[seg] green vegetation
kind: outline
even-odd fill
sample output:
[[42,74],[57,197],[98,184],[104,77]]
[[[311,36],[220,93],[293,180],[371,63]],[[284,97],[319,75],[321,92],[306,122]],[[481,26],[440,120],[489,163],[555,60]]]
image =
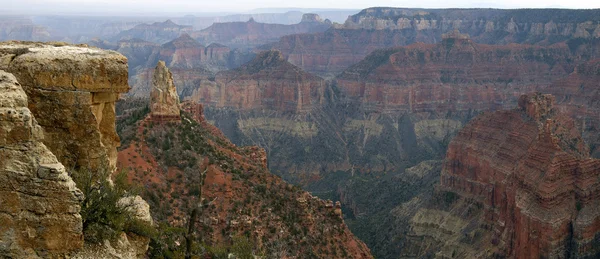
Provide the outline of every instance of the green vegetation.
[[96,171],[88,170],[79,170],[73,174],[73,178],[78,188],[84,193],[84,199],[81,204],[81,212],[84,236],[85,241],[91,243],[100,243],[106,240],[113,240],[122,231],[136,234],[148,237],[152,237],[156,234],[156,230],[148,223],[138,220],[132,215],[128,207],[119,204],[119,201],[123,198],[134,195],[134,190],[127,182],[127,176],[125,172],[121,172],[114,177],[112,186],[109,180],[109,174],[107,170]]

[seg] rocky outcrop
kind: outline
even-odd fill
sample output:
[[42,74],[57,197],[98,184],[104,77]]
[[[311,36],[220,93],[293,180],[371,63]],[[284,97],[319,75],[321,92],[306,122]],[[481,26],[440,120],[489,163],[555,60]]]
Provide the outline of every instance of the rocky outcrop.
[[567,76],[574,66],[573,57],[565,44],[549,47],[540,47],[528,45],[492,45],[476,44],[465,34],[456,31],[444,35],[442,42],[438,44],[426,44],[418,43],[403,47],[375,51],[362,61],[343,72],[337,79],[338,86],[348,97],[361,103],[365,109],[387,112],[430,112],[507,109],[514,106],[521,93],[533,91],[551,84],[556,80]]
[[153,80],[153,87],[150,96],[150,115],[153,120],[158,121],[180,121],[180,110],[179,97],[173,81],[173,76],[163,61],[159,61],[154,71]]
[[356,63],[376,49],[407,45],[419,42],[431,44],[441,42],[443,34],[457,30],[470,35],[474,42],[485,44],[498,44],[521,43],[541,45],[549,45],[574,38],[596,39],[600,37],[600,15],[598,10],[535,9],[504,10],[498,9],[417,9],[395,8],[369,8],[349,17],[345,23],[322,33],[293,35],[282,37],[278,43],[268,45],[267,48],[280,49],[288,61],[310,72],[325,76],[332,76],[342,71],[349,66]]
[[65,168],[42,142],[44,136],[43,131],[28,108],[28,97],[13,75],[0,70],[0,253],[3,257],[14,258],[62,258],[81,248],[83,244],[82,222],[79,213],[83,195],[76,187]]
[[285,61],[280,52],[276,51],[267,51],[261,53],[253,60],[239,68],[218,73],[214,82],[205,82],[187,99],[218,108],[230,107],[242,110],[253,110],[268,109],[281,112],[292,112],[299,113],[308,111],[321,105],[324,100],[325,83],[322,79],[307,73]]
[[519,100],[519,109],[497,112],[480,116],[469,123],[450,144],[442,172],[440,189],[458,194],[462,198],[481,204],[484,208],[480,220],[490,225],[489,234],[492,241],[477,250],[495,247],[500,255],[519,258],[532,257],[560,258],[573,257],[578,258],[597,257],[600,253],[598,243],[600,215],[596,212],[599,201],[598,191],[600,170],[600,160],[589,158],[589,151],[573,121],[553,108],[554,99],[551,95],[532,94],[522,96]]
[[172,40],[176,38],[185,33],[190,33],[193,31],[193,27],[191,26],[180,25],[176,24],[170,20],[166,20],[165,22],[157,22],[150,24],[140,24],[128,30],[123,31],[113,38],[113,41],[125,40],[134,39],[140,39],[160,44],[163,44]]
[[297,24],[288,25],[280,24],[260,23],[251,18],[246,22],[238,22],[216,23],[205,29],[192,33],[192,37],[205,44],[214,43],[224,44],[233,48],[250,49],[271,42],[275,42],[282,36],[301,33],[311,33],[322,32],[326,30],[331,26],[331,22],[322,21],[316,14],[305,14],[301,22]]
[[0,69],[13,73],[22,85],[30,100],[29,108],[44,131],[44,143],[65,167],[93,169],[106,168],[115,168],[117,147],[120,145],[118,136],[115,130],[115,104],[120,94],[129,90],[127,82],[127,58],[113,51],[108,51],[80,46],[74,46],[62,44],[47,44],[23,42],[0,43]]
[[[202,106],[184,102],[181,123],[177,125],[163,123],[155,124],[150,117],[129,125],[136,134],[135,140],[119,152],[119,168],[129,169],[131,180],[144,185],[144,196],[149,199],[154,216],[162,223],[167,223],[174,229],[189,228],[190,211],[202,201],[212,204],[198,211],[194,230],[196,234],[189,239],[206,246],[221,247],[235,243],[236,237],[246,235],[253,241],[249,244],[253,251],[261,251],[268,258],[284,258],[303,255],[325,258],[372,258],[369,249],[349,231],[341,216],[341,205],[319,199],[300,189],[288,184],[268,171],[266,153],[261,147],[236,147],[216,128],[203,119]],[[173,244],[169,251],[182,252],[183,245]],[[169,234],[175,240],[184,240],[177,230]],[[201,256],[210,256],[208,252],[197,250]],[[166,136],[167,131],[174,133],[172,138]],[[161,147],[168,140],[167,149]]]

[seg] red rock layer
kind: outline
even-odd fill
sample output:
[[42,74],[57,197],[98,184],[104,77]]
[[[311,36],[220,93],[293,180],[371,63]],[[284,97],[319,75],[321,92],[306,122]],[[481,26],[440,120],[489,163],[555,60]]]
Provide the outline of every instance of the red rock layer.
[[501,111],[480,116],[469,123],[450,144],[441,176],[441,188],[482,203],[486,209],[485,217],[493,227],[496,243],[509,257],[522,258],[562,258],[570,256],[599,256],[597,238],[599,231],[600,214],[596,210],[600,196],[600,160],[590,159],[588,150],[572,120],[551,107],[555,99],[551,95],[531,94],[519,98],[519,108],[511,111]]
[[325,84],[324,80],[303,71],[299,68],[288,63],[278,51],[268,51],[259,54],[254,60],[237,69],[218,73],[215,82],[207,83],[200,86],[191,97],[193,101],[216,107],[232,107],[243,110],[262,109],[266,108],[283,112],[301,112],[309,110],[321,104],[324,100]]
[[[197,202],[194,192],[201,172],[206,171],[205,183],[201,186],[203,199],[216,201],[199,213],[196,233],[202,236],[203,244],[214,246],[230,245],[232,237],[246,235],[251,239],[254,251],[264,251],[272,258],[289,258],[300,255],[321,258],[372,258],[369,249],[350,232],[339,215],[339,208],[286,183],[280,178],[268,172],[265,149],[257,147],[240,148],[230,143],[216,127],[203,120],[202,105],[183,103],[183,109],[189,114],[184,114],[181,124],[155,124],[147,118],[136,125],[135,141],[119,152],[119,168],[129,168],[129,179],[143,185],[146,190],[145,195],[151,199],[154,216],[174,227],[182,227],[189,218],[188,213]],[[167,131],[171,133],[169,149],[165,150],[158,147],[165,139]],[[178,166],[165,166],[165,160],[171,160]],[[169,152],[175,153],[172,159]]]
[[349,97],[360,101],[366,108],[382,111],[409,111],[413,112],[436,111],[493,110],[513,107],[520,93],[533,91],[541,86],[549,85],[554,80],[565,76],[573,68],[569,61],[570,54],[565,45],[549,47],[538,47],[526,45],[505,45],[501,46],[477,44],[468,39],[458,37],[443,39],[440,44],[427,44],[417,43],[409,46],[376,51],[359,63],[349,68],[338,77],[338,87]]

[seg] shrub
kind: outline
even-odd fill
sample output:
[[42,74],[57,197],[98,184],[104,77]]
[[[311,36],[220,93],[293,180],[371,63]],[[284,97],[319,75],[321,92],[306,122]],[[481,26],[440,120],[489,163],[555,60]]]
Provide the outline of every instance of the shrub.
[[78,188],[84,193],[84,199],[81,204],[81,214],[83,226],[84,240],[90,243],[100,243],[105,240],[112,240],[122,231],[131,230],[140,235],[150,237],[152,234],[151,226],[147,223],[142,221],[136,222],[131,220],[133,217],[126,207],[118,205],[118,201],[125,197],[133,194],[134,190],[127,182],[127,176],[124,171],[116,175],[112,185],[109,181],[110,174],[105,170],[100,170],[95,172],[90,170],[79,170],[73,174],[73,178]]

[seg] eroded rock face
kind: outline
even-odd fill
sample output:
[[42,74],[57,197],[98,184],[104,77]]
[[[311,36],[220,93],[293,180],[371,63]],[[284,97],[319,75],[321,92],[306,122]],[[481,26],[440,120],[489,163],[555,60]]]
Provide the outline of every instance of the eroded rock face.
[[574,38],[587,39],[596,39],[600,37],[599,10],[573,10],[543,9],[537,10],[529,9],[515,10],[447,9],[370,8],[347,18],[345,23],[321,33],[288,35],[281,38],[277,43],[271,44],[267,47],[281,50],[288,61],[309,72],[324,76],[331,76],[341,72],[346,68],[358,62],[376,49],[407,45],[419,42],[430,44],[440,42],[443,34],[457,30],[470,35],[474,42],[485,44],[502,44],[517,43],[543,45],[549,45]]
[[82,247],[83,243],[82,224],[79,205],[83,196],[67,173],[65,168],[43,143],[43,131],[30,111],[27,107],[28,102],[26,93],[13,75],[0,70],[0,254],[9,258],[61,258]]
[[192,95],[189,99],[203,104],[221,108],[230,107],[242,110],[268,109],[281,112],[305,112],[321,105],[324,99],[325,84],[324,80],[303,71],[299,68],[288,63],[283,57],[279,51],[267,51],[261,53],[252,61],[237,69],[218,73],[214,82],[204,82]]
[[502,255],[518,258],[537,258],[596,257],[600,255],[598,240],[600,233],[600,214],[597,209],[600,201],[599,190],[600,160],[590,158],[588,148],[571,119],[551,107],[554,99],[551,95],[531,94],[519,98],[519,108],[511,111],[502,111],[480,116],[467,125],[450,144],[441,177],[441,189],[457,193],[464,198],[473,200],[483,205],[483,212],[481,219],[491,225],[492,243],[485,246],[496,247]]
[[534,91],[543,86],[550,85],[553,81],[567,76],[569,71],[573,69],[572,55],[566,46],[539,47],[528,45],[488,45],[474,43],[467,35],[454,32],[445,35],[444,40],[438,44],[428,44],[416,43],[409,46],[375,51],[362,61],[343,72],[338,78],[338,85],[348,97],[361,102],[365,109],[381,111],[400,111],[417,112],[509,109],[514,106],[521,93]]
[[179,98],[173,80],[173,76],[163,61],[159,61],[154,71],[153,80],[153,86],[150,97],[150,107],[152,119],[159,121],[180,121],[180,109]]
[[45,134],[44,142],[48,147],[66,167],[96,169],[103,167],[114,169],[116,164],[116,149],[119,145],[119,138],[115,130],[115,104],[120,94],[129,90],[127,82],[127,59],[116,52],[90,48],[83,46],[73,46],[62,44],[48,44],[24,42],[0,42],[0,56],[2,60],[0,68],[13,73],[22,85],[30,100],[29,108],[36,117]]

